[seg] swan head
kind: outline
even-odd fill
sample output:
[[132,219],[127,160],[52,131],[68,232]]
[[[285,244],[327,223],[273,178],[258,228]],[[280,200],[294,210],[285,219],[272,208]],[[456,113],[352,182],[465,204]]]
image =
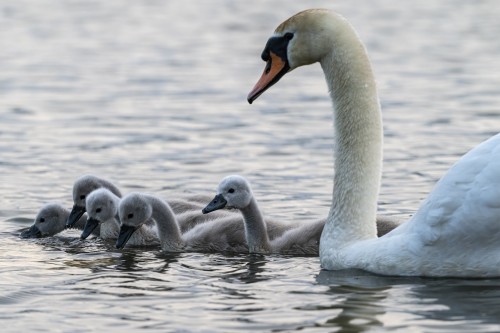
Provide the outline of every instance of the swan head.
[[217,188],[217,193],[213,200],[201,211],[205,214],[223,208],[231,208],[242,209],[248,206],[253,198],[253,194],[249,183],[244,177],[236,175],[232,175],[224,178],[219,184]]
[[72,195],[74,204],[70,214],[66,223],[67,227],[72,227],[78,220],[86,211],[86,199],[89,194],[95,190],[101,187],[101,183],[99,178],[92,175],[85,175],[80,177],[74,182]]
[[139,193],[131,193],[120,200],[118,211],[121,223],[120,232],[116,244],[116,248],[123,248],[135,231],[141,227],[146,221],[152,217],[153,209],[144,196]]
[[40,238],[56,234],[64,229],[66,220],[67,212],[65,208],[59,204],[54,203],[50,203],[43,206],[37,214],[35,218],[34,223],[29,229],[23,231],[20,235],[20,237],[25,238]]
[[85,240],[99,224],[109,220],[118,215],[118,207],[116,197],[112,192],[104,188],[100,188],[90,193],[86,199],[86,209],[88,216],[88,218],[80,238]]
[[276,29],[273,35],[269,38],[261,55],[262,60],[266,62],[266,66],[262,75],[248,96],[247,99],[250,104],[269,88],[276,83],[287,73],[298,67],[314,63],[319,62],[334,50],[336,40],[342,39],[343,32],[347,21],[342,17],[327,9],[310,9],[301,12],[291,17],[279,25]]
[[97,189],[101,188],[105,188],[109,189],[112,193],[121,198],[121,193],[114,185],[107,181],[101,178],[91,175],[85,175],[80,177],[74,182],[72,195],[74,204],[71,212],[66,223],[67,227],[72,227],[78,220],[86,211],[86,199],[89,194]]

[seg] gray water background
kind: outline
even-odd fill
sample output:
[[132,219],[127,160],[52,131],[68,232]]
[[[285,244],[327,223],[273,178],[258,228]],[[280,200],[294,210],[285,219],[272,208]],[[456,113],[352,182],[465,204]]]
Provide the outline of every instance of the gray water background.
[[268,37],[280,22],[300,10],[311,7],[324,7],[337,10],[349,19],[365,42],[376,73],[382,107],[385,133],[383,181],[379,201],[379,213],[405,218],[414,213],[433,185],[460,155],[500,130],[500,2],[494,0],[401,2],[392,0],[276,1],[145,1],[20,0],[0,2],[0,220],[0,320],[3,332],[173,331],[182,332],[290,331],[395,332],[500,332],[500,283],[496,280],[429,279],[380,277],[360,272],[321,272],[318,258],[303,257],[202,254],[163,254],[156,250],[130,249],[119,251],[99,239],[79,241],[77,232],[66,232],[57,237],[40,240],[19,240],[17,231],[31,224],[36,211],[46,202],[58,201],[70,207],[72,183],[79,175],[90,173],[110,179],[125,192],[145,191],[169,198],[188,192],[212,193],[221,177],[237,173],[249,178],[265,215],[286,221],[311,221],[326,215],[330,204],[332,183],[332,140],[331,105],[319,65],[296,69],[251,105],[246,104],[246,96],[264,69],[260,54]]

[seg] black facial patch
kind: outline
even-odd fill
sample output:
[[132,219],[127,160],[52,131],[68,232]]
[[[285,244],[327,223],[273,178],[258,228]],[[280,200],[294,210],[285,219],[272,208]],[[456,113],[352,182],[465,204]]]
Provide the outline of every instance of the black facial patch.
[[288,45],[289,41],[293,38],[293,33],[286,33],[285,35],[277,37],[273,37],[269,38],[263,51],[261,55],[262,60],[266,61],[266,62],[270,60],[270,53],[273,53],[279,57],[288,65],[287,52]]
[[289,42],[294,37],[293,33],[288,32],[282,36],[269,38],[263,51],[260,57],[266,62],[266,66],[264,72],[259,80],[247,97],[247,101],[251,104],[265,91],[280,80],[290,69],[287,53]]

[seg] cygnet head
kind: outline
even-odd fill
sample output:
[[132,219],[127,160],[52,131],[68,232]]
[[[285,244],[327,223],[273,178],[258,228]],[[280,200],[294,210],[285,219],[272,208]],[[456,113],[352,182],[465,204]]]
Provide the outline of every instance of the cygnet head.
[[67,226],[70,227],[86,212],[86,199],[89,194],[97,189],[102,188],[107,188],[120,198],[121,194],[115,186],[109,182],[101,178],[91,175],[85,175],[78,178],[75,182],[73,186],[73,199],[74,205],[71,212],[67,222]]
[[232,175],[224,178],[219,184],[217,188],[217,194],[214,198],[202,211],[205,214],[223,208],[231,208],[242,209],[248,206],[253,198],[253,194],[249,183],[244,177],[236,175]]
[[35,218],[34,223],[29,229],[22,232],[20,236],[23,238],[38,238],[55,235],[65,229],[65,225],[66,219],[68,214],[66,209],[62,205],[54,203],[50,203],[43,206],[38,213]]
[[99,188],[88,195],[86,199],[86,209],[88,216],[88,218],[83,231],[81,235],[81,239],[86,239],[99,224],[105,222],[118,216],[118,197],[106,188]]
[[116,245],[117,248],[123,248],[134,232],[143,224],[152,217],[153,209],[143,194],[137,193],[130,193],[120,201],[118,210],[121,223],[120,233],[117,240]]
[[298,13],[280,24],[276,29],[273,35],[269,38],[265,47],[261,55],[262,60],[266,62],[266,67],[261,77],[247,97],[249,103],[251,103],[270,87],[279,81],[285,74],[298,67],[311,64],[320,61],[333,50],[343,50],[335,45],[339,42],[342,42],[344,36],[348,37],[352,29],[345,29],[350,26],[343,17],[326,9],[310,9]]

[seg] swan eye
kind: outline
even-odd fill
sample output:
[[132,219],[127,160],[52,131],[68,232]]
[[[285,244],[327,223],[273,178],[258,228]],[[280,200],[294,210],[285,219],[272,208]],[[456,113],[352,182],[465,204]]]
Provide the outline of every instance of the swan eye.
[[228,193],[233,193],[236,191],[232,188],[231,187],[228,191]]
[[291,40],[294,36],[294,34],[290,32],[286,32],[288,33],[285,33],[283,37],[288,40]]
[[80,199],[82,200],[85,199],[85,195],[80,195]]
[[99,213],[103,210],[101,208],[97,208],[95,211],[97,213]]
[[134,215],[135,214],[131,213],[127,215],[127,218],[130,219],[134,217]]
[[40,224],[41,223],[44,223],[45,221],[45,217],[44,219],[43,217],[39,219]]

